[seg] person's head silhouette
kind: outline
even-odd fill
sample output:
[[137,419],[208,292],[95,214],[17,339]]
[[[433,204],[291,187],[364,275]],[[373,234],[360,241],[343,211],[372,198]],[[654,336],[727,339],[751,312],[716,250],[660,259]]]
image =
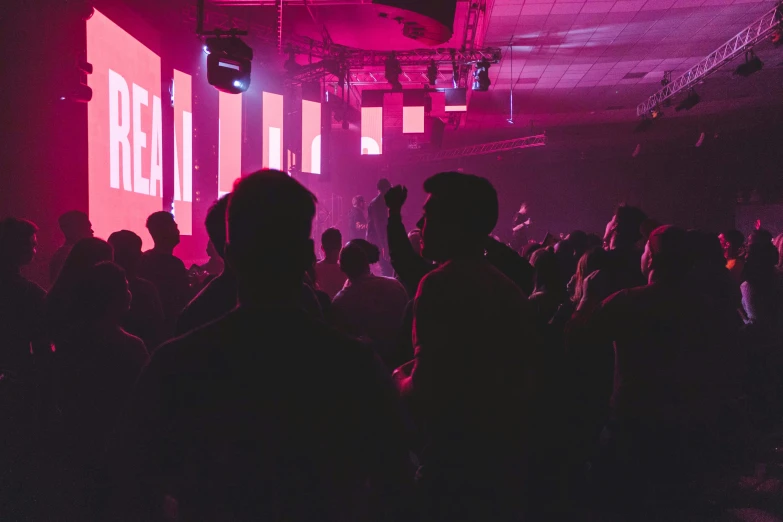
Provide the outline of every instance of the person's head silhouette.
[[359,195],[352,197],[352,206],[358,209],[363,211],[366,207],[366,203],[364,197],[360,195]]
[[63,233],[68,244],[74,244],[78,241],[85,238],[92,237],[94,234],[91,223],[87,215],[80,211],[74,210],[62,214],[58,220],[59,227]]
[[332,260],[337,258],[342,247],[342,234],[337,228],[329,228],[324,231],[321,237],[321,248],[326,258]]
[[486,239],[495,227],[498,217],[498,203],[497,194],[491,183],[482,177],[454,172],[443,172],[426,179],[424,189],[429,195],[424,207],[424,215],[419,225],[422,236],[422,255],[426,258],[440,263],[457,257],[483,255]]
[[377,182],[377,187],[379,194],[385,195],[391,188],[392,186],[388,179],[384,178],[382,178]]
[[119,265],[111,262],[101,262],[87,270],[82,283],[78,290],[78,303],[87,324],[106,322],[113,325],[117,325],[129,308],[131,300],[131,296],[125,272]]
[[226,214],[230,195],[226,194],[220,198],[209,208],[205,222],[205,227],[211,243],[215,251],[221,258],[225,256],[226,234]]
[[311,238],[312,221],[315,215],[316,197],[298,182],[283,172],[272,170],[263,170],[240,179],[230,197],[227,214],[227,230],[226,259],[236,273],[239,281],[239,296],[241,302],[266,301],[273,304],[297,299],[301,294],[303,276],[314,260],[314,244]]
[[78,285],[83,279],[87,271],[92,267],[101,262],[109,261],[113,261],[113,247],[107,242],[98,238],[91,237],[83,239],[77,242],[71,250],[55,283],[55,287],[62,287],[63,285],[69,287]]
[[651,233],[642,256],[641,263],[642,272],[649,280],[651,273],[656,281],[672,281],[681,279],[689,270],[692,260],[691,250],[689,246],[687,232],[682,229],[668,224],[657,228]]
[[156,250],[167,251],[172,251],[180,243],[180,232],[172,214],[165,211],[159,211],[150,215],[146,222],[146,227],[154,241]]
[[109,237],[107,242],[114,248],[114,260],[119,266],[123,268],[130,278],[135,275],[138,262],[142,255],[142,239],[132,231],[124,230],[112,233]]
[[361,244],[351,241],[341,250],[339,260],[340,268],[350,280],[354,280],[360,277],[370,274],[370,263],[366,251]]
[[633,248],[640,239],[642,239],[641,227],[647,219],[647,215],[638,207],[622,204],[617,209],[612,219],[607,225],[605,230],[604,241],[605,245],[611,250],[618,249],[628,249]]
[[37,233],[38,229],[35,224],[27,220],[10,217],[0,222],[0,264],[2,264],[2,268],[11,269],[17,269],[30,263],[33,259],[36,253],[37,243]]

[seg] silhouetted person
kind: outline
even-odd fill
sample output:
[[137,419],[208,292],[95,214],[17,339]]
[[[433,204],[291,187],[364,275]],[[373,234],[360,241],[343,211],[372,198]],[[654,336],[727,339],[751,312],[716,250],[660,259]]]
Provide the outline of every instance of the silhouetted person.
[[[687,282],[692,260],[685,230],[665,225],[651,233],[640,265],[649,280],[649,285],[618,292],[605,301],[591,320],[603,337],[614,344],[615,358],[614,387],[611,402],[611,420],[602,438],[606,451],[603,463],[605,477],[616,489],[610,493],[613,501],[636,506],[649,492],[648,485],[673,487],[687,480],[693,465],[704,466],[714,457],[718,424],[728,402],[736,397],[740,356],[734,310],[716,305],[696,290]],[[587,278],[586,293],[598,280]]]
[[512,239],[511,246],[516,252],[527,245],[529,236],[528,232],[530,227],[531,221],[526,203],[522,203],[512,222]]
[[183,262],[173,254],[173,250],[180,243],[180,233],[174,218],[171,213],[163,211],[152,213],[148,218],[146,224],[148,230],[154,241],[154,247],[143,254],[139,263],[138,272],[139,276],[152,282],[157,288],[163,308],[165,320],[165,334],[169,337],[173,332],[179,315],[191,297],[187,270]]
[[328,328],[299,309],[302,277],[315,256],[310,227],[315,213],[315,197],[286,173],[266,170],[244,177],[231,193],[228,210],[227,261],[237,275],[240,307],[219,320],[159,348],[140,379],[120,442],[111,454],[115,457],[110,490],[115,496],[111,514],[124,514],[126,520],[148,520],[160,515],[164,495],[175,497],[180,520],[262,520],[313,521],[364,520],[381,518],[361,510],[369,486],[381,507],[399,517],[407,501],[408,457],[395,393],[371,351]]
[[380,254],[374,245],[366,244],[375,250],[369,259],[364,246],[351,240],[340,254],[339,266],[348,278],[348,283],[334,298],[330,314],[334,325],[340,330],[352,336],[369,340],[386,364],[392,369],[408,360],[400,357],[396,352],[397,334],[403,323],[403,315],[409,300],[403,285],[395,279],[370,274],[370,260],[376,261]]
[[340,251],[342,247],[342,236],[339,230],[335,228],[329,228],[321,235],[321,248],[324,255],[324,259],[315,265],[316,277],[318,288],[322,290],[332,299],[343,287],[347,279],[345,273],[340,269],[339,262]]
[[[203,326],[223,316],[237,306],[237,284],[235,275],[230,265],[225,263],[222,273],[208,283],[184,309],[177,322],[176,335],[181,335]],[[224,195],[215,202],[208,211],[205,222],[205,226],[210,242],[221,256],[225,256],[226,234],[226,214],[228,205],[229,195]]]
[[406,234],[401,215],[401,210],[407,198],[407,188],[400,185],[387,189],[384,200],[388,210],[387,233],[390,260],[395,273],[410,295],[414,295],[422,278],[436,266],[432,262],[424,259],[421,255],[421,236],[419,230],[418,243],[418,251],[413,242]]
[[741,232],[737,230],[729,230],[719,235],[719,239],[723,250],[726,263],[726,267],[730,272],[737,285],[741,283],[743,278],[743,272],[745,263],[744,254],[745,239]]
[[640,270],[641,251],[638,246],[642,239],[641,228],[647,218],[646,214],[639,208],[623,204],[618,207],[612,219],[607,225],[604,236],[604,244],[610,254],[609,261],[608,280],[612,291],[635,287],[646,284],[646,280]]
[[348,220],[349,240],[366,238],[367,232],[367,218],[365,214],[366,204],[364,197],[359,194],[352,199],[352,207],[348,214]]
[[36,254],[37,240],[37,226],[30,221],[14,218],[6,218],[0,222],[0,373],[25,374],[30,370],[33,363],[33,356],[45,356],[51,353],[44,324],[44,307],[46,292],[39,286],[23,277],[20,268],[30,263]]
[[76,299],[80,287],[83,283],[89,269],[101,262],[113,260],[113,250],[110,244],[101,239],[90,237],[78,241],[71,250],[53,286],[47,295],[46,304],[46,313],[47,331],[55,346],[68,340],[80,326],[77,322],[83,317],[79,311],[79,304]]
[[544,249],[540,249],[531,256],[531,264],[534,270],[534,289],[529,298],[535,312],[539,327],[544,328],[554,316],[560,306],[567,298],[559,264],[556,254]]
[[149,351],[154,350],[162,339],[164,328],[164,316],[161,302],[155,284],[137,276],[137,268],[142,255],[142,240],[136,233],[126,230],[122,230],[111,234],[107,240],[114,250],[114,262],[124,269],[128,282],[132,298],[128,312],[122,319],[122,327],[129,333],[142,339]]
[[53,285],[70,251],[79,240],[94,236],[92,225],[87,215],[83,212],[74,210],[64,213],[58,220],[59,226],[65,238],[65,242],[53,255],[50,261],[49,270],[49,285]]
[[533,348],[530,339],[534,337],[529,303],[519,288],[484,258],[486,241],[498,220],[498,202],[495,190],[487,179],[448,171],[425,180],[424,189],[429,195],[425,205],[422,226],[423,256],[443,264],[423,278],[414,303],[414,329],[415,359],[410,376],[405,376],[405,366],[396,372],[402,392],[419,412],[424,439],[419,478],[429,520],[515,520],[518,515],[524,471],[526,409],[527,359]]
[[744,270],[744,280],[741,285],[742,303],[745,314],[745,322],[767,343],[781,344],[780,334],[783,330],[783,282],[780,275],[775,269],[778,258],[777,251],[771,242],[759,242],[752,243],[748,248]]
[[378,181],[377,186],[378,194],[371,202],[368,207],[367,230],[366,240],[377,246],[381,251],[381,258],[379,263],[381,270],[383,276],[393,276],[393,271],[389,259],[389,247],[387,237],[387,224],[389,217],[386,203],[384,198],[386,193],[392,188],[391,184],[387,179],[383,178]]
[[115,263],[103,262],[88,269],[75,293],[79,326],[65,343],[59,344],[57,352],[57,388],[56,398],[61,430],[54,446],[59,478],[59,484],[54,493],[59,499],[52,504],[59,518],[73,520],[90,518],[87,514],[94,482],[101,479],[97,474],[103,460],[107,438],[114,429],[119,414],[125,410],[134,384],[148,360],[148,354],[142,340],[125,332],[119,324],[129,309],[131,296],[124,271]]

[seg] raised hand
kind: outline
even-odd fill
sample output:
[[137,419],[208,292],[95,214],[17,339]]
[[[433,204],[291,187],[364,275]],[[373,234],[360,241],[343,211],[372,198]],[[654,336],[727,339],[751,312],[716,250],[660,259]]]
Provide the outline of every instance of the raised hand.
[[408,192],[406,187],[400,185],[396,185],[387,191],[384,197],[385,202],[388,209],[393,212],[399,212],[406,201]]

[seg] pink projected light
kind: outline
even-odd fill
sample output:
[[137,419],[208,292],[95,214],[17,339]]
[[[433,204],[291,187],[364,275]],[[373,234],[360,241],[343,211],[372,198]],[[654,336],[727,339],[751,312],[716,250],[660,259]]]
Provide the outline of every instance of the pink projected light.
[[382,154],[383,118],[383,107],[361,107],[361,155],[378,155]]
[[263,139],[263,168],[282,170],[283,166],[283,96],[276,94],[263,92],[263,110],[262,117]]
[[314,174],[321,174],[321,103],[304,100],[302,102],[302,171]]
[[218,198],[233,191],[234,182],[241,177],[241,152],[242,138],[241,134],[242,116],[242,95],[225,93],[221,91],[219,95],[219,141]]
[[174,69],[174,140],[175,152],[174,175],[174,215],[182,235],[192,235],[192,182],[193,178],[192,139],[192,91],[191,76]]
[[89,213],[96,235],[105,238],[115,231],[126,229],[137,233],[142,239],[144,248],[151,248],[152,241],[145,226],[147,215],[162,209],[162,123],[160,57],[154,53],[97,10],[87,24],[87,61],[93,65],[93,74],[88,76],[88,83],[93,91],[93,99],[88,105],[88,179]]

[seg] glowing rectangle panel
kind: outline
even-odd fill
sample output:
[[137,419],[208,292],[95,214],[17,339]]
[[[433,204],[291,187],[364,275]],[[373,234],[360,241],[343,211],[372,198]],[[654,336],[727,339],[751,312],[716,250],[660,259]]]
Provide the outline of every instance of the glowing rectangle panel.
[[276,94],[263,92],[263,110],[262,117],[263,139],[263,168],[282,169],[284,151],[282,138],[283,134],[283,96]]
[[93,65],[93,73],[88,76],[88,85],[93,89],[93,99],[88,105],[88,182],[89,214],[96,236],[106,238],[113,232],[124,229],[133,231],[141,237],[144,249],[152,247],[152,240],[145,226],[147,215],[162,209],[162,123],[160,57],[153,52],[97,10],[87,24],[87,61]]
[[403,109],[403,133],[424,133],[424,106],[405,106]]
[[361,155],[378,155],[382,154],[383,120],[383,107],[361,107]]
[[304,100],[302,102],[302,171],[308,173],[317,174],[321,174],[321,103]]
[[219,125],[218,180],[218,197],[233,191],[233,184],[241,177],[242,113],[242,94],[231,94],[219,91]]
[[174,144],[175,148],[174,181],[174,215],[182,235],[192,235],[192,206],[193,196],[192,191],[193,181],[192,138],[192,85],[191,76],[178,70],[174,70],[173,82],[174,96]]

